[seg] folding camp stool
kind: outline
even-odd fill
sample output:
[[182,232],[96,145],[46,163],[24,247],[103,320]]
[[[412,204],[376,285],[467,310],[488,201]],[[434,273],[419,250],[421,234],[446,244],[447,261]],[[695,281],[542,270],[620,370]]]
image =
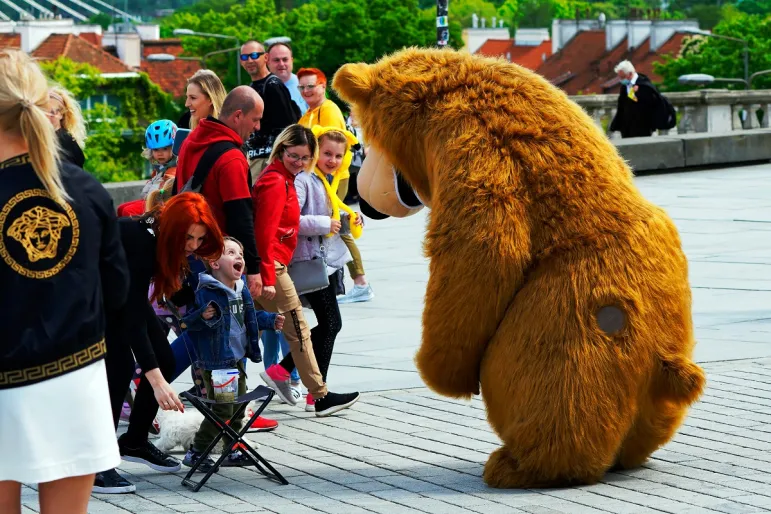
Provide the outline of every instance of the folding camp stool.
[[[242,451],[263,475],[284,485],[288,485],[288,481],[249,444],[243,437],[270,402],[276,392],[264,386],[259,386],[253,390],[242,396],[237,397],[235,401],[224,403],[240,405],[230,420],[225,421],[212,410],[212,406],[218,402],[204,397],[194,395],[187,391],[180,395],[189,401],[202,415],[216,426],[220,432],[211,443],[203,452],[201,456],[189,471],[182,481],[183,485],[193,488],[194,493],[198,491],[219,468],[222,463],[228,456],[230,452],[227,447],[211,469],[199,482],[190,479],[196,470],[217,444],[227,433],[233,440],[231,448],[236,447]],[[251,401],[259,401],[263,402],[244,425],[240,432],[236,432],[229,424],[243,415],[246,408]]]

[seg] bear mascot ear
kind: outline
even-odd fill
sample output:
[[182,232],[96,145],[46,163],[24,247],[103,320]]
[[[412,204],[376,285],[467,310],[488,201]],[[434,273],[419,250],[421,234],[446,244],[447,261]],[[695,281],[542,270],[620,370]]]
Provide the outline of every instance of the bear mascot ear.
[[[357,184],[361,200],[360,204],[363,214],[373,219],[384,219],[390,216],[399,217],[406,217],[416,213],[423,208],[423,202],[418,198],[412,188],[394,168],[392,164],[380,150],[374,136],[371,148],[358,173]],[[358,108],[359,112],[366,111],[375,85],[371,66],[363,63],[343,65],[334,76],[333,87],[342,99]]]
[[371,94],[373,85],[372,80],[372,73],[369,65],[362,63],[350,63],[342,66],[333,77],[332,86],[338,93],[340,97],[348,103],[359,104],[367,103]]

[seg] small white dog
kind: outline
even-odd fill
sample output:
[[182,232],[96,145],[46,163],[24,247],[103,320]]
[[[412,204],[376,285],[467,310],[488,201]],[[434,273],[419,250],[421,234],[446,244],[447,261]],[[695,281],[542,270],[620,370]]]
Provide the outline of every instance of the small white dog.
[[[196,433],[205,417],[196,409],[192,407],[187,407],[184,413],[176,411],[167,411],[159,410],[156,418],[160,426],[160,434],[158,439],[154,442],[156,447],[162,451],[168,452],[180,446],[186,452],[191,447]],[[223,443],[221,440],[213,451],[218,454],[222,451]],[[255,449],[260,446],[251,439],[244,437]],[[246,412],[249,412],[253,406],[250,405]],[[245,417],[243,422],[247,422],[249,418]]]

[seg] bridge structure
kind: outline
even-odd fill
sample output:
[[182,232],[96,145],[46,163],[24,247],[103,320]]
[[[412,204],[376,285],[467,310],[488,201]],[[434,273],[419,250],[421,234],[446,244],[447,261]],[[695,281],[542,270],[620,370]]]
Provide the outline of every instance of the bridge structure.
[[139,22],[141,18],[102,0],[0,0],[0,21],[18,21],[40,19],[71,18],[79,22],[87,22],[93,15],[105,14]]

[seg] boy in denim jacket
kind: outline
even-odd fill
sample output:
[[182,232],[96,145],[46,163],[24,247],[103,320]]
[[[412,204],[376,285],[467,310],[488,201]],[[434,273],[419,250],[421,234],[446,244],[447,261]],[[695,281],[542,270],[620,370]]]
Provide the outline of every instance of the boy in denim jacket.
[[[259,345],[259,330],[279,330],[283,327],[284,316],[255,309],[253,301],[244,279],[244,270],[243,246],[235,238],[225,237],[225,246],[220,260],[209,262],[210,273],[200,272],[198,285],[195,295],[195,309],[182,318],[181,325],[188,348],[194,351],[194,364],[203,373],[203,383],[208,398],[214,399],[214,390],[211,383],[212,370],[238,368],[238,396],[246,394],[245,356],[257,364],[262,361]],[[206,418],[197,432],[192,446],[182,462],[191,467],[200,459],[202,453],[220,431]],[[249,464],[250,460],[239,450],[235,448],[221,465],[226,466],[241,466]],[[213,410],[224,419],[232,417],[237,407],[229,404],[218,404],[213,406]],[[198,471],[208,472],[215,463],[209,457],[199,466]],[[232,428],[236,431],[241,431],[244,419],[233,420]],[[233,441],[225,435],[225,448],[229,448]]]

